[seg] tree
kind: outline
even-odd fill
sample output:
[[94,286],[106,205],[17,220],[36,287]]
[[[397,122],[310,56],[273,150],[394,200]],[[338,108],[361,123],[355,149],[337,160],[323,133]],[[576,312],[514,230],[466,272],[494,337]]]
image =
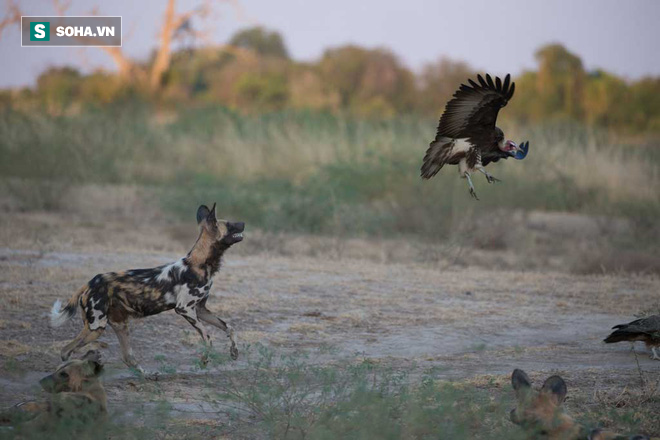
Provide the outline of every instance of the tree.
[[351,45],[327,50],[319,63],[319,70],[324,81],[339,93],[341,108],[349,109],[359,114],[370,116],[387,116],[396,111],[409,111],[414,107],[416,91],[413,73],[401,65],[397,58],[389,51],[384,49],[375,49],[371,50]]
[[509,118],[517,120],[524,123],[537,122],[545,118],[544,107],[544,103],[540,100],[537,92],[538,76],[537,72],[531,71],[525,71],[515,79],[516,88],[513,99],[507,104],[506,111],[501,112],[499,117],[503,119]]
[[636,128],[640,130],[648,130],[660,132],[660,77],[645,77],[631,85],[631,98],[630,107],[628,110],[631,116],[631,124]]
[[424,112],[431,115],[436,116],[441,114],[446,104],[461,84],[466,82],[467,79],[474,77],[476,73],[467,63],[460,61],[455,61],[444,57],[433,63],[424,66],[420,77],[421,94],[419,100],[419,105]]
[[289,94],[287,81],[285,75],[273,72],[257,73],[247,72],[240,77],[235,85],[238,96],[240,106],[244,108],[254,109],[264,111],[281,110],[286,106]]
[[583,105],[584,109],[586,122],[597,125],[606,126],[624,126],[629,118],[629,113],[630,91],[628,86],[622,79],[601,70],[599,70],[589,75],[585,89]]
[[325,82],[314,66],[308,65],[299,65],[294,67],[289,75],[290,104],[293,108],[300,109],[306,109],[335,111],[339,110],[340,102],[339,93]]
[[261,27],[254,27],[242,30],[235,34],[230,40],[229,45],[236,47],[251,50],[260,55],[266,56],[270,56],[287,59],[289,58],[288,52],[281,35],[275,31],[269,31]]
[[539,69],[537,75],[536,91],[542,103],[545,116],[550,117],[567,117],[579,120],[583,117],[582,103],[585,79],[585,74],[581,59],[576,55],[570,52],[560,44],[552,44],[541,47],[536,53],[536,58],[539,63]]
[[78,98],[81,75],[77,70],[69,67],[62,68],[51,68],[43,72],[37,79],[37,88],[38,94],[46,108],[50,113],[57,114],[61,113],[72,103]]

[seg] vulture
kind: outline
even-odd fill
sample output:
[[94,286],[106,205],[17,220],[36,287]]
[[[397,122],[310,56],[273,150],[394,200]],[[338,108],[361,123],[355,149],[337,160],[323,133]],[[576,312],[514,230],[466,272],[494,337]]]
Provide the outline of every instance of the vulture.
[[653,315],[648,317],[636,320],[629,323],[614,326],[615,331],[610,334],[604,341],[606,343],[614,343],[624,341],[640,341],[645,342],[646,346],[651,350],[651,359],[660,360],[660,357],[656,351],[656,347],[660,347],[660,315]]
[[507,104],[514,94],[515,86],[508,73],[503,81],[498,77],[494,79],[487,73],[485,79],[481,75],[477,76],[478,83],[468,78],[469,85],[462,84],[447,104],[439,122],[436,136],[425,153],[421,170],[421,178],[429,179],[436,175],[445,164],[458,165],[460,176],[467,179],[471,196],[478,200],[471,178],[471,173],[478,171],[484,174],[489,183],[499,181],[484,169],[489,163],[512,157],[521,161],[527,156],[529,142],[524,142],[519,146],[511,140],[505,140],[503,131],[495,125],[499,110]]

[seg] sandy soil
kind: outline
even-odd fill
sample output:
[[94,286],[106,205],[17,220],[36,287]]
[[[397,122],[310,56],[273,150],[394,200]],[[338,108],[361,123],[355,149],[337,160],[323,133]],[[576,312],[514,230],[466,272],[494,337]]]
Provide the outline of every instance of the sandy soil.
[[[659,303],[660,279],[652,276],[613,275],[583,276],[553,271],[534,271],[521,264],[508,264],[505,269],[446,264],[381,262],[341,255],[342,242],[333,242],[333,253],[295,256],[272,252],[266,244],[252,243],[249,228],[244,243],[229,251],[208,302],[209,309],[235,326],[242,347],[259,342],[281,350],[311,349],[332,345],[332,354],[315,357],[314,362],[352,361],[358,356],[406,369],[437,367],[441,377],[479,382],[485,377],[495,377],[499,386],[507,387],[507,378],[514,368],[522,368],[537,378],[559,373],[567,380],[575,406],[592,404],[598,391],[611,394],[639,387],[639,369],[629,344],[606,345],[601,342],[613,325],[633,319],[634,315]],[[39,395],[37,380],[58,365],[58,350],[75,336],[82,326],[78,317],[56,330],[47,326],[49,309],[57,298],[65,299],[96,273],[165,264],[183,255],[195,237],[194,225],[174,225],[154,220],[132,221],[61,214],[7,212],[0,217],[0,407]],[[156,370],[164,364],[175,366],[176,373],[162,375],[158,394],[170,400],[183,417],[204,419],[201,388],[211,379],[245,367],[244,358],[223,367],[201,372],[195,368],[199,338],[185,320],[170,312],[132,323],[132,344],[138,358],[147,369]],[[125,408],[128,402],[145,402],[144,384],[137,383],[121,362],[116,337],[109,328],[102,340],[109,345],[103,352],[106,368],[104,380],[111,406]],[[643,346],[636,347],[640,368],[651,379],[660,377],[660,362],[650,360]],[[227,339],[219,331],[212,331],[217,349],[228,350]]]

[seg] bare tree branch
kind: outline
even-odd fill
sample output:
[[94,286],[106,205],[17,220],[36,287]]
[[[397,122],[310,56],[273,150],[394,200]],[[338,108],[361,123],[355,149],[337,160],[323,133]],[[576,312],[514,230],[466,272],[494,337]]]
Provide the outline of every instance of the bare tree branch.
[[21,17],[23,14],[15,0],[7,0],[6,12],[7,12],[5,17],[0,23],[0,37],[3,31],[10,26],[15,25],[21,26]]
[[170,66],[173,41],[185,33],[195,36],[195,32],[192,28],[191,21],[193,17],[198,17],[204,19],[210,15],[212,8],[209,0],[199,7],[187,12],[177,14],[175,10],[175,0],[168,0],[168,2],[163,23],[160,34],[160,45],[153,63],[149,77],[149,81],[152,91],[158,90],[162,85],[163,76]]
[[59,1],[61,0],[53,0],[53,4],[56,12],[58,15],[62,16],[66,15],[66,12],[69,8],[71,4],[71,0]]

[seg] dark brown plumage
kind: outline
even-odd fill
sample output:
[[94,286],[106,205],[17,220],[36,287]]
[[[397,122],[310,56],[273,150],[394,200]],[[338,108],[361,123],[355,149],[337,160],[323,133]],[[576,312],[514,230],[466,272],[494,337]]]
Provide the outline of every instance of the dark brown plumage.
[[425,154],[421,171],[422,178],[429,179],[437,174],[445,164],[459,165],[459,175],[468,179],[471,194],[476,198],[470,176],[470,172],[479,171],[485,174],[489,183],[497,180],[485,171],[484,167],[490,163],[510,157],[521,159],[526,156],[528,145],[523,143],[519,148],[513,141],[505,141],[504,133],[495,125],[499,111],[513,97],[515,85],[508,74],[503,81],[497,76],[494,81],[490,75],[486,74],[485,79],[481,75],[477,75],[478,83],[468,79],[469,85],[462,84],[447,104],[444,112],[439,122],[435,139],[431,143]]
[[503,83],[497,76],[494,84],[490,75],[486,73],[486,80],[478,74],[479,85],[469,79],[470,86],[462,84],[452,99],[448,103],[438,125],[436,140],[440,137],[461,138],[468,138],[481,149],[488,146],[489,142],[493,140],[493,133],[499,110],[506,105],[512,97],[515,90],[515,83],[510,83],[510,75],[506,76]]
[[651,358],[655,360],[660,360],[660,356],[655,351],[656,347],[660,347],[660,315],[651,315],[651,316],[633,321],[626,324],[621,324],[613,327],[614,331],[603,341],[607,343],[615,343],[625,341],[643,341],[652,353]]

